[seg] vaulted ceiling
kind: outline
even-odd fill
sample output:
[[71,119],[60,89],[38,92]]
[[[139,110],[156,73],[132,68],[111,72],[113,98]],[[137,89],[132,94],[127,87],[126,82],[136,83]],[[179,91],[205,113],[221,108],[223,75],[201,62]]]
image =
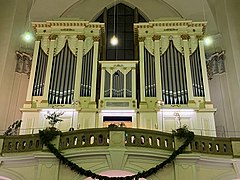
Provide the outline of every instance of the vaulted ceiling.
[[177,19],[181,18],[189,20],[198,21],[208,21],[208,25],[207,34],[215,34],[218,32],[216,26],[213,14],[210,7],[214,4],[214,0],[115,0],[68,0],[35,0],[31,6],[30,15],[32,21],[42,21],[53,20],[61,18],[68,19],[82,19],[90,21],[94,21],[103,10],[105,7],[108,8],[112,7],[116,3],[122,3],[132,8],[138,8],[140,13],[148,20],[165,19]]

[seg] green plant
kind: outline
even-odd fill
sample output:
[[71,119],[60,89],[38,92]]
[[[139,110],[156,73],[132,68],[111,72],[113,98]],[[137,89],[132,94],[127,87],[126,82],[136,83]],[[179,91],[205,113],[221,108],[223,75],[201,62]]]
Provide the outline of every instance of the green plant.
[[[180,128],[175,131],[173,131],[173,135],[178,137],[181,138],[186,138],[183,144],[169,156],[169,158],[155,166],[147,170],[142,172],[138,172],[137,174],[131,176],[121,177],[109,177],[100,175],[95,173],[90,170],[87,170],[79,166],[62,155],[54,146],[50,141],[54,139],[55,136],[60,135],[61,135],[61,131],[56,131],[52,128],[53,129],[47,129],[39,132],[42,143],[47,146],[50,151],[51,152],[64,164],[77,173],[84,176],[94,178],[92,179],[107,180],[137,180],[140,178],[146,178],[156,173],[161,169],[162,169],[175,160],[175,159],[178,155],[183,153],[186,147],[193,141],[194,137],[194,133],[188,130],[186,126],[182,126],[184,127]],[[108,128],[117,128],[118,126],[114,124],[110,124]]]
[[54,111],[53,113],[48,112],[46,116],[46,119],[50,122],[48,123],[52,126],[50,127],[54,127],[56,123],[63,121],[63,120],[59,118],[61,116],[65,113],[63,112],[58,112]]

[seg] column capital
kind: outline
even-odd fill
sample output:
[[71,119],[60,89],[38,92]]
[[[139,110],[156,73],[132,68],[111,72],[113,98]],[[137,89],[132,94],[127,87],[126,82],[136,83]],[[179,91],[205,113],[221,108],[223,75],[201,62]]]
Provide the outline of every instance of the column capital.
[[196,38],[199,40],[203,40],[204,36],[205,35],[196,35]]
[[58,36],[55,34],[50,34],[49,36],[49,40],[56,40]]
[[38,36],[40,35],[36,36],[36,41],[41,41],[42,37],[43,36]]
[[158,40],[160,40],[161,36],[159,35],[154,35],[152,38],[153,41]]
[[140,42],[144,42],[145,38],[146,37],[138,37],[138,41]]
[[98,36],[93,36],[93,40],[94,42],[98,42],[100,39],[100,37]]
[[80,34],[75,37],[79,40],[83,40],[84,41],[86,37],[84,36],[86,35],[80,35]]
[[189,40],[190,38],[191,37],[187,34],[182,34],[181,36],[182,40]]

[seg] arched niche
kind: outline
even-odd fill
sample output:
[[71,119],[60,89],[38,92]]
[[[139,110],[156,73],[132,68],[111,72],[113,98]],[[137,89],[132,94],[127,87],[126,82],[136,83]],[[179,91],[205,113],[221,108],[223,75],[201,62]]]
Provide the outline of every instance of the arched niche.
[[[99,174],[101,175],[111,177],[122,177],[134,175],[134,174],[128,171],[122,170],[109,170],[105,171]],[[89,178],[84,179],[86,180],[93,180],[93,179],[89,177]],[[145,178],[141,178],[138,180],[146,180]]]

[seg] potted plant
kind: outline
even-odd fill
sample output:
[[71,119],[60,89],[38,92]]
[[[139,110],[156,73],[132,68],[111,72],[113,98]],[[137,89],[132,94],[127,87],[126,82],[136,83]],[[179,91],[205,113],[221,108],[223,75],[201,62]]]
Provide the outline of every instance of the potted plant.
[[64,113],[65,112],[58,112],[54,111],[53,113],[48,112],[46,116],[46,118],[49,122],[49,126],[50,124],[51,128],[56,128],[53,126],[59,122],[64,121],[58,117],[62,116]]

